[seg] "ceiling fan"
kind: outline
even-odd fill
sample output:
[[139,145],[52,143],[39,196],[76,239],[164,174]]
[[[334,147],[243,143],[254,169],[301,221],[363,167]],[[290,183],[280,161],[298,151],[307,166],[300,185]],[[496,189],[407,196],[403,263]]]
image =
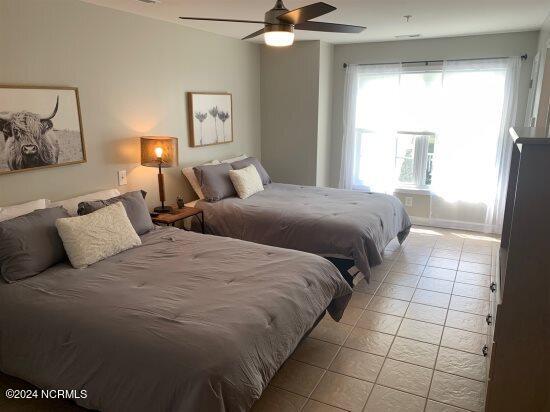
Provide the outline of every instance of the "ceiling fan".
[[264,34],[264,40],[266,44],[270,46],[281,47],[293,45],[294,40],[294,30],[301,30],[327,32],[342,33],[361,33],[366,27],[359,26],[329,23],[325,22],[310,21],[310,20],[334,11],[336,8],[324,2],[319,2],[315,3],[289,11],[284,5],[282,0],[277,0],[275,6],[270,10],[265,13],[264,21],[258,21],[235,19],[203,18],[199,17],[180,17],[180,19],[246,23],[263,24],[263,28],[243,38],[243,40],[249,39]]

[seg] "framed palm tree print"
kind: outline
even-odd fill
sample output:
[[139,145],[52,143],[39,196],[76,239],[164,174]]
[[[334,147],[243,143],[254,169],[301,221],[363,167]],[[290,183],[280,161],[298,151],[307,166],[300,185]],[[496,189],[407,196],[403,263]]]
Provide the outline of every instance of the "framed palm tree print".
[[188,106],[188,117],[190,144],[193,147],[198,147],[218,144],[229,143],[233,141],[233,124],[232,95],[229,93],[213,93],[187,92]]

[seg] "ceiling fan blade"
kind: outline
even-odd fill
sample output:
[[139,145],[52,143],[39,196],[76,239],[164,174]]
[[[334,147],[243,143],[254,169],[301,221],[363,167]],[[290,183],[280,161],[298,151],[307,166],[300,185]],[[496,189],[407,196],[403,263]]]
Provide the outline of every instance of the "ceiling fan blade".
[[303,7],[292,10],[282,14],[277,17],[278,20],[284,23],[295,24],[299,24],[308,20],[318,17],[336,10],[336,8],[326,3],[322,2],[317,2]]
[[263,28],[259,30],[255,32],[254,32],[247,36],[241,39],[241,40],[245,40],[253,38],[262,34],[265,32],[265,28]]
[[324,32],[347,33],[359,33],[366,29],[366,27],[360,26],[349,25],[320,22],[309,21],[295,25],[294,29],[298,30],[319,31]]
[[224,19],[212,18],[190,17],[179,17],[180,19],[185,20],[192,20],[209,21],[230,22],[244,23],[265,24],[269,24],[269,23],[262,21],[243,20],[235,19]]

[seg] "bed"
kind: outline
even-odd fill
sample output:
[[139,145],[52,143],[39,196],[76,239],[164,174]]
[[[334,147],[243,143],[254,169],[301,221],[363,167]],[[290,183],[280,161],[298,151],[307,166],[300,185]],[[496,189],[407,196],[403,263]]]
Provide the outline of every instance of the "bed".
[[227,238],[202,235],[173,228],[158,228],[141,237],[143,245],[108,258],[84,269],[74,269],[67,263],[61,263],[36,276],[10,284],[0,282],[0,370],[45,389],[86,390],[87,397],[75,400],[83,407],[105,411],[248,411],[278,369],[326,310],[336,321],[340,318],[351,296],[351,290],[331,263],[315,255]]
[[411,222],[399,199],[391,195],[337,189],[274,183],[264,185],[264,190],[244,199],[229,197],[216,202],[200,200],[195,203],[195,207],[203,209],[207,233],[235,238],[263,244],[299,250],[337,259],[350,259],[369,281],[370,268],[382,263],[383,250],[390,241],[396,237],[402,243],[410,232]]

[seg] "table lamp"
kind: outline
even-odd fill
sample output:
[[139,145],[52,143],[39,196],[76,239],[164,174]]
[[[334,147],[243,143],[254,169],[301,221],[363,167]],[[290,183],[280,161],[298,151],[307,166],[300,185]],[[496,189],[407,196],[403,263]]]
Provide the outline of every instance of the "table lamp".
[[141,146],[141,165],[151,167],[158,167],[158,174],[159,194],[161,206],[153,208],[156,213],[168,213],[172,212],[172,207],[165,205],[165,199],[164,176],[162,173],[162,168],[171,167],[177,164],[178,160],[177,145],[177,138],[166,136],[145,136],[140,138]]

